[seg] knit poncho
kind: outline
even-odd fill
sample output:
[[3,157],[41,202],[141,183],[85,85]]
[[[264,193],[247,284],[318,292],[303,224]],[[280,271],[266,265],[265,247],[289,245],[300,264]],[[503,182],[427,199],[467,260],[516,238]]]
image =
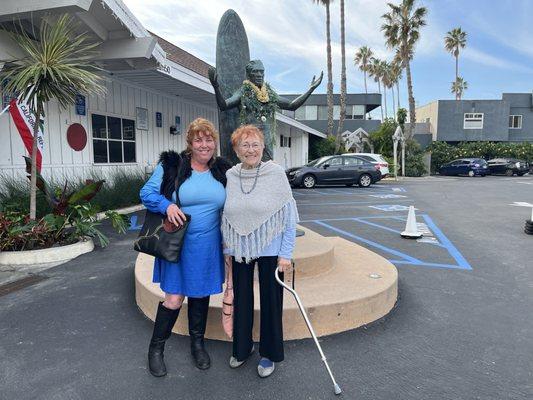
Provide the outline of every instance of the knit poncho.
[[286,229],[292,211],[296,217],[296,221],[298,221],[296,205],[289,183],[282,167],[271,161],[261,163],[255,188],[248,194],[244,194],[240,187],[246,192],[252,189],[257,172],[255,168],[250,170],[242,169],[242,164],[238,164],[226,172],[227,181],[226,192],[226,200],[222,217],[222,233],[225,247],[229,249],[237,260],[244,258],[247,262],[258,257],[265,248]]

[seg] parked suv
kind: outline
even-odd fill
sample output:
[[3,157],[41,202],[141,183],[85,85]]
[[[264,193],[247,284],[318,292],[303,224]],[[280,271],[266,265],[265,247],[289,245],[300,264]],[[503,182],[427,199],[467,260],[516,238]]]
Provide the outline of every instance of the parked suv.
[[368,161],[377,166],[377,167],[381,174],[383,178],[387,177],[390,173],[389,168],[389,164],[381,154],[367,153],[346,153],[343,155],[354,155],[364,159]]
[[488,169],[487,163],[484,159],[474,158],[465,158],[461,159],[457,159],[443,165],[439,169],[439,175],[467,175],[472,177],[477,175],[484,176],[490,173]]
[[503,174],[508,176],[512,176],[515,174],[521,176],[529,172],[530,165],[526,161],[512,158],[495,158],[497,159],[492,159],[487,162],[491,174]]
[[314,160],[304,166],[287,169],[286,174],[290,184],[295,187],[302,186],[306,188],[312,188],[318,184],[343,184],[350,186],[357,184],[361,187],[367,187],[381,179],[381,174],[375,165],[361,157],[357,157],[352,154],[348,156],[343,155],[327,156]]

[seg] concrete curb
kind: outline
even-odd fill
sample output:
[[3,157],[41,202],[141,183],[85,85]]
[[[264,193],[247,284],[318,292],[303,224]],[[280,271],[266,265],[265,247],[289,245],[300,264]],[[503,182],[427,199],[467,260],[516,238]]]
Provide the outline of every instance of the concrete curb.
[[[108,211],[114,211],[120,214],[128,214],[143,210],[145,209],[145,206],[141,204],[137,205],[136,205],[118,209],[112,210],[105,210]],[[106,211],[102,212],[101,212],[96,215],[97,220],[101,220],[106,219],[105,212]]]
[[4,251],[0,252],[0,271],[29,272],[37,272],[65,263],[83,254],[93,251],[94,247],[94,243],[92,239],[88,238],[87,239],[70,245],[54,247],[43,249],[24,251]]

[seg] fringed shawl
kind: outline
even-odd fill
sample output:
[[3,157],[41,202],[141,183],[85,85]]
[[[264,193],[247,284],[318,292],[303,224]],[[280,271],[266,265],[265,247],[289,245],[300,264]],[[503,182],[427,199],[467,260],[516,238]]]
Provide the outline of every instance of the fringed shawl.
[[[298,222],[297,206],[283,168],[271,161],[262,163],[260,168],[255,189],[248,194],[244,194],[241,190],[241,180],[244,191],[249,191],[252,187],[257,173],[256,169],[247,170],[242,168],[242,164],[238,164],[227,171],[226,199],[222,219],[222,233],[225,247],[229,248],[236,259],[244,258],[247,262],[258,257],[265,248],[278,236],[284,231],[293,212]],[[239,171],[242,175],[239,179]]]

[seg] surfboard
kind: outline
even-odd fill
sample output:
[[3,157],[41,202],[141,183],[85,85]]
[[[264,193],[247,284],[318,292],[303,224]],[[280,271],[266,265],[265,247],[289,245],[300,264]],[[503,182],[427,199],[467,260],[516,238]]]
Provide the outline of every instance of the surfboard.
[[[229,98],[235,91],[241,87],[242,83],[246,78],[245,66],[250,60],[250,55],[248,41],[245,29],[241,20],[237,13],[233,10],[229,8],[222,16],[218,27],[216,45],[216,66],[219,85],[224,98]],[[230,138],[232,133],[239,125],[239,108],[225,111],[219,111],[219,126],[221,155],[234,163],[239,162],[235,154],[231,145]]]

